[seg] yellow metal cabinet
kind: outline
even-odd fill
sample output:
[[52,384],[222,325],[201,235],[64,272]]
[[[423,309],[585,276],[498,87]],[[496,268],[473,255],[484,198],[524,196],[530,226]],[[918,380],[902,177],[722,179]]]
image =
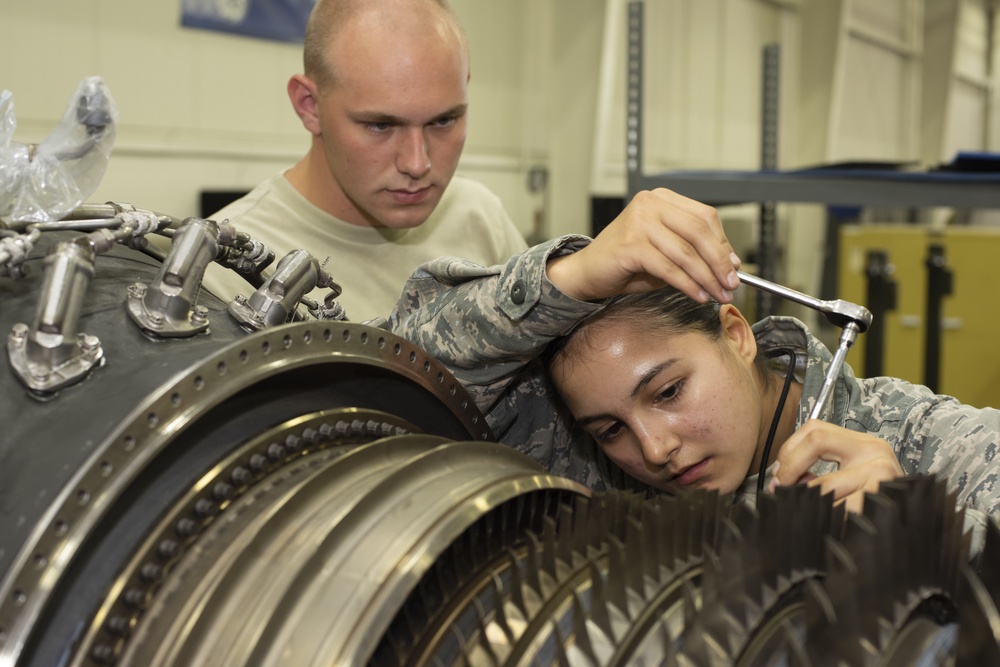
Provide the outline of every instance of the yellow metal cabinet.
[[[841,230],[838,297],[866,306],[867,290],[866,264],[869,250],[887,251],[897,288],[897,307],[884,316],[884,351],[882,374],[901,378],[920,384],[925,382],[925,338],[928,248],[935,244],[944,248],[948,268],[952,274],[952,292],[942,301],[942,325],[938,392],[951,395],[970,405],[1000,407],[1000,270],[1000,229],[977,227],[950,227],[938,233],[913,225],[846,225]],[[847,359],[858,375],[864,375],[865,334],[860,336]]]

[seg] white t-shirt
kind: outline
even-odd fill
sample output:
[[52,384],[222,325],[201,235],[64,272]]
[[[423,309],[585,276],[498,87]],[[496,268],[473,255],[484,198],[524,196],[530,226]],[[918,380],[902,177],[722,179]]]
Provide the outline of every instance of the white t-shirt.
[[[388,317],[412,271],[422,263],[443,256],[455,256],[488,266],[505,263],[510,257],[526,248],[524,237],[511,221],[498,197],[481,183],[455,176],[431,216],[420,226],[403,230],[365,227],[347,223],[314,206],[289,183],[282,172],[261,183],[248,194],[209,217],[217,221],[228,219],[235,228],[266,244],[275,254],[275,262],[265,271],[272,272],[280,259],[293,249],[302,249],[314,256],[344,291],[338,299],[350,321],[361,322],[378,317]],[[238,273],[212,263],[206,272],[204,286],[226,302],[238,294],[250,295],[254,288]],[[329,293],[327,289],[316,289],[308,296],[320,302]]]

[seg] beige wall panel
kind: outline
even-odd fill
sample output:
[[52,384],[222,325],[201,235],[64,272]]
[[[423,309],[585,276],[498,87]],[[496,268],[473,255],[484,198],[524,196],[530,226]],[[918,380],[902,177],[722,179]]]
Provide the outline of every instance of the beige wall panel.
[[[683,130],[678,137],[677,152],[673,159],[686,167],[709,166],[719,169],[720,140],[719,131],[722,99],[725,94],[721,86],[725,56],[730,46],[722,31],[724,4],[716,1],[695,2],[687,1],[687,38],[684,42],[685,51],[677,55],[685,74],[673,92],[669,105],[673,112],[679,114]],[[666,158],[657,145],[648,148],[652,164],[656,164],[656,158]]]
[[[125,153],[114,155],[102,182],[90,200],[98,202],[117,201],[183,218],[199,215],[199,192],[201,188],[224,190],[245,190],[286,167],[288,162],[281,158],[270,160],[260,159],[250,160],[222,159],[203,156],[196,156],[160,154],[154,158]],[[184,186],[179,187],[177,174],[184,174]]]
[[[763,73],[763,51],[768,44],[777,43],[785,51],[793,51],[796,45],[782,43],[782,19],[789,11],[769,3],[756,0],[741,0],[729,3],[724,19],[724,29],[721,36],[724,46],[720,72],[721,103],[717,111],[720,118],[720,138],[717,159],[720,168],[739,169],[758,169],[761,162],[761,118]],[[789,78],[786,71],[781,74],[782,85]],[[788,91],[782,88],[780,95],[787,95]],[[779,113],[779,127],[783,124]],[[789,60],[782,55],[782,61]],[[779,135],[785,134],[779,129]]]
[[908,103],[907,62],[897,55],[863,41],[855,40],[850,43],[846,55],[842,92],[837,109],[839,121],[834,128],[836,139],[828,157],[829,161],[858,160],[885,160],[889,161],[917,159],[907,141],[908,128],[903,121],[908,115],[903,106]]
[[957,38],[955,61],[955,71],[962,75],[976,79],[983,80],[988,76],[988,65],[989,39],[988,35],[989,9],[988,3],[983,0],[962,0],[957,29]]
[[523,82],[522,59],[531,56],[532,45],[526,43],[523,37],[520,4],[518,0],[485,3],[472,0],[456,0],[453,4],[469,37],[471,62],[470,103],[470,127],[466,150],[475,153],[518,155],[520,151],[520,131]]
[[[697,100],[697,90],[713,89],[714,85],[707,77],[705,63],[692,63],[691,44],[700,40],[714,41],[714,24],[699,25],[693,15],[692,3],[685,0],[669,0],[661,3],[646,3],[644,25],[643,84],[644,106],[643,148],[647,167],[653,171],[681,164],[690,164],[692,148],[689,120],[691,106],[703,103],[704,98]],[[621,115],[613,121],[624,129],[625,92],[624,86],[619,86],[616,106]],[[624,47],[618,49],[618,71],[625,72]],[[624,133],[608,134],[616,146],[624,145]],[[715,0],[710,0],[702,5],[702,16],[716,5]]]
[[550,92],[548,114],[551,176],[550,180],[551,196],[550,235],[555,236],[571,233],[590,234],[590,184],[598,89],[597,85],[601,59],[604,0],[552,0],[554,21],[551,48],[552,57],[549,63],[552,85]]
[[986,108],[985,100],[987,93],[980,86],[961,80],[955,80],[952,85],[948,112],[949,122],[946,127],[946,132],[942,145],[941,162],[947,162],[953,159],[956,153],[961,150],[980,150],[985,146]]
[[95,73],[98,66],[97,36],[92,27],[99,17],[97,0],[54,0],[48,3],[7,1],[0,5],[0,41],[3,45],[4,58],[0,58],[0,87],[13,92],[18,117],[24,121],[17,126],[25,131],[26,141],[33,141],[45,136],[66,109],[67,102],[81,79]]
[[850,0],[849,7],[848,21],[853,25],[863,26],[867,29],[901,43],[908,43],[912,38],[911,30],[914,26],[909,25],[909,8],[913,0]]

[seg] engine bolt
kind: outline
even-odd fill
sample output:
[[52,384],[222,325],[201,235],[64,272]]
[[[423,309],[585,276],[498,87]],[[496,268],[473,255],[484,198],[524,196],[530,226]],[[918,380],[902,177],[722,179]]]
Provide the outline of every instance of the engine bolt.
[[198,532],[198,525],[195,521],[185,518],[178,521],[176,528],[177,534],[182,537],[190,537],[194,535]]
[[158,546],[158,554],[164,559],[169,560],[177,556],[179,549],[179,545],[177,541],[170,539],[163,539]]
[[131,631],[131,622],[127,617],[121,616],[112,616],[107,623],[107,629],[111,634],[122,637],[127,636]]
[[29,327],[23,323],[18,323],[13,326],[10,335],[10,340],[19,344],[23,343],[29,332]]
[[218,512],[218,506],[212,501],[203,498],[196,501],[194,509],[195,513],[200,517],[205,518],[215,516]]
[[218,482],[213,487],[213,497],[220,502],[232,498],[234,490],[230,484],[223,482]]
[[106,644],[99,644],[92,649],[91,654],[92,659],[99,664],[108,665],[113,665],[116,657],[114,649],[110,646]]
[[249,463],[250,467],[256,472],[263,472],[269,467],[270,463],[265,457],[258,454],[253,454],[250,458]]
[[284,442],[285,446],[289,452],[294,453],[301,451],[303,444],[301,440],[298,436],[289,434],[286,438]]
[[233,483],[239,486],[242,486],[248,483],[252,478],[251,472],[244,467],[238,466],[232,470],[230,477]]
[[162,568],[158,565],[154,563],[148,563],[143,565],[140,571],[140,577],[145,581],[149,583],[153,583],[157,581],[162,574]]
[[85,354],[94,353],[100,346],[100,341],[96,336],[90,335],[85,335],[81,339],[80,346],[81,351]]
[[146,595],[144,591],[132,588],[126,591],[123,596],[123,600],[126,606],[133,609],[140,609],[144,608],[146,601]]

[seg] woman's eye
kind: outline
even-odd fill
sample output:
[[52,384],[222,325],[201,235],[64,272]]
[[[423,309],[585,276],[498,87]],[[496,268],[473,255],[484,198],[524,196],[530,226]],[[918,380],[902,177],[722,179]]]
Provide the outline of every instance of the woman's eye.
[[662,400],[675,400],[679,395],[683,385],[683,381],[679,381],[667,387],[660,393],[658,398]]
[[613,423],[595,434],[595,438],[600,442],[609,442],[615,439],[623,431],[623,426],[619,423]]

